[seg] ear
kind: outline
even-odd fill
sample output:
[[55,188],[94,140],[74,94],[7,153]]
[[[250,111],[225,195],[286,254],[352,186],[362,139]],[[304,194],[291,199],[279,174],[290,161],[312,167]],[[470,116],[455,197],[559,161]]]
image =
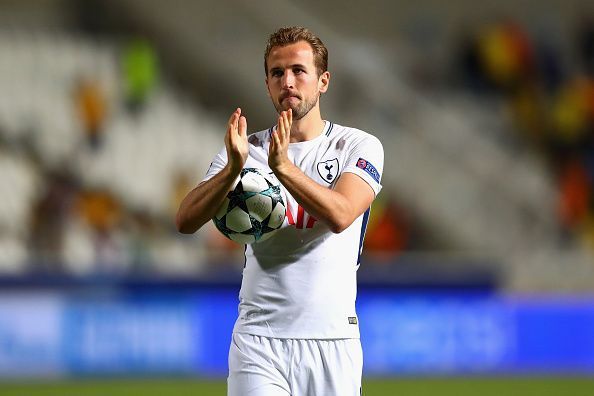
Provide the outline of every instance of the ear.
[[318,84],[319,90],[321,93],[325,93],[327,90],[329,85],[330,77],[330,72],[326,71],[320,75]]

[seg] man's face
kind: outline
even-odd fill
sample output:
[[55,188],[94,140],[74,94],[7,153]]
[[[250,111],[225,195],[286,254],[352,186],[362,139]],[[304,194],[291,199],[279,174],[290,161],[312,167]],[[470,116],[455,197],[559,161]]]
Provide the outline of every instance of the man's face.
[[293,119],[298,120],[305,116],[313,108],[318,105],[320,93],[326,92],[329,79],[329,73],[325,72],[318,76],[311,46],[305,40],[282,47],[274,47],[269,54],[267,61],[268,70],[266,80],[269,95],[278,113],[291,108],[293,112]]

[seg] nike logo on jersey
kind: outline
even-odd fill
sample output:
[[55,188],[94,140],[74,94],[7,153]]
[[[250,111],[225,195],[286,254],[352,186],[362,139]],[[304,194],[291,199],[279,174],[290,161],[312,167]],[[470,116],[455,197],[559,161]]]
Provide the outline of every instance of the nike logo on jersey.
[[319,174],[323,180],[330,184],[335,180],[338,175],[339,169],[339,163],[337,158],[334,159],[320,162],[317,165],[317,170]]

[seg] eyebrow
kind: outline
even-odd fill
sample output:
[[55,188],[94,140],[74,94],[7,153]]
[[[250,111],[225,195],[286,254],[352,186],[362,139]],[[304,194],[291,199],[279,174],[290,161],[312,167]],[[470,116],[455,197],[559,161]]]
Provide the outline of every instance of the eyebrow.
[[288,68],[290,69],[294,68],[298,68],[307,69],[305,65],[301,64],[292,64],[285,68],[279,67],[272,67],[269,69],[269,73],[274,71],[281,70]]

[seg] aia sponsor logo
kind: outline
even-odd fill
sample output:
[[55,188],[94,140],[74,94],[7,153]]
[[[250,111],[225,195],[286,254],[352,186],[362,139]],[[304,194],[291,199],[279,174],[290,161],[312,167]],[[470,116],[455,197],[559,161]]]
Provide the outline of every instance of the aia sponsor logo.
[[294,210],[289,202],[286,209],[286,214],[287,220],[289,225],[293,225],[298,229],[313,228],[315,223],[318,220],[306,212],[305,212],[304,208],[297,204],[297,211]]

